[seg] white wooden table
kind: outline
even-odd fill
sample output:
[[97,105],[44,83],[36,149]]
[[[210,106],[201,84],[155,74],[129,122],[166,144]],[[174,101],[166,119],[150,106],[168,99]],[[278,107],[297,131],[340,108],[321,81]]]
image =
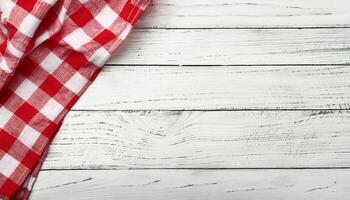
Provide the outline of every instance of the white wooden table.
[[154,0],[153,4],[145,14],[129,37],[91,87],[68,115],[54,142],[31,196],[31,200],[104,200],[225,199],[261,199],[265,200],[280,199],[319,199],[349,199],[350,193],[350,0]]

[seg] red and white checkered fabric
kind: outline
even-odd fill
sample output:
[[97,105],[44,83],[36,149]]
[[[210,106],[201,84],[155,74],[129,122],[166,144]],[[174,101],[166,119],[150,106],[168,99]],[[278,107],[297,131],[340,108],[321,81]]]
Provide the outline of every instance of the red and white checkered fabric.
[[27,199],[52,139],[57,131],[65,115],[95,78],[116,47],[123,41],[138,18],[151,0],[0,0],[0,8],[1,14],[0,29],[0,198],[9,199]]

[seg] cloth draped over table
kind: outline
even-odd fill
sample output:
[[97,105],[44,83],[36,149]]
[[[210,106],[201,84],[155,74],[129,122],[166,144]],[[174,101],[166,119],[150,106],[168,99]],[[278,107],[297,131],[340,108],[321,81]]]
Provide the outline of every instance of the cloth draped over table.
[[0,0],[0,10],[1,14],[0,27],[0,198],[7,199],[28,199],[29,194],[47,152],[50,143],[60,126],[65,115],[95,78],[109,57],[128,34],[131,28],[148,5],[150,0]]

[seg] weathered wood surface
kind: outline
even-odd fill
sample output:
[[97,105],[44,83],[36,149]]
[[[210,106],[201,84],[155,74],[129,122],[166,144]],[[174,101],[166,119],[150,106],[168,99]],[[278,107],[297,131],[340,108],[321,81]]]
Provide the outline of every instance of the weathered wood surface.
[[[50,150],[49,155],[32,194],[31,200],[128,199],[181,199],[234,199],[293,200],[297,199],[314,200],[344,199],[350,195],[350,113],[349,109],[350,32],[350,4],[347,0],[154,0],[152,4],[131,34],[92,86],[68,115]],[[289,168],[315,168],[306,170]],[[153,111],[149,110],[174,110],[170,111]]]
[[195,65],[207,65],[254,64],[258,65],[265,64],[340,64],[349,63],[350,59],[350,28],[345,28],[337,29],[331,28],[329,29],[217,29],[173,30],[154,29],[148,30],[134,30],[130,35],[127,40],[110,60],[109,63],[118,64],[156,64]]
[[152,111],[122,112],[118,111],[80,112],[76,111],[70,113],[52,145],[47,159],[44,165],[44,169],[85,169],[168,168],[272,168],[319,167],[350,167],[350,111],[233,111]]
[[308,66],[229,66],[223,67],[215,66],[205,67],[141,66],[107,66],[87,92],[73,109],[98,110],[127,110],[150,109],[184,110],[217,109],[349,109],[350,97],[350,66],[320,66],[316,67]]
[[350,172],[349,168],[341,170],[145,170],[109,170],[87,171],[43,171],[40,175],[36,186],[32,196],[32,200],[54,200],[58,199],[73,200],[94,200],[98,199],[109,200],[121,199],[144,200],[179,200],[196,200],[211,199],[230,200],[234,199],[245,200],[259,199],[274,200],[293,200],[297,199],[310,200],[343,200],[350,196],[350,184],[349,186]]
[[138,24],[139,28],[222,28],[263,27],[321,27],[349,27],[350,23],[350,5],[348,0],[213,0],[153,0],[153,2]]

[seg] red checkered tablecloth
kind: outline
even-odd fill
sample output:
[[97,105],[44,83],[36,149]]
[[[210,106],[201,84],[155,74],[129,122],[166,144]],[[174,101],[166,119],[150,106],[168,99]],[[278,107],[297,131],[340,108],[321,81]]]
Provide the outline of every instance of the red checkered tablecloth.
[[1,19],[0,24],[0,197],[6,199],[27,199],[33,184],[38,173],[51,141],[56,133],[65,115],[95,78],[107,60],[128,34],[130,30],[146,7],[150,0],[0,0]]

